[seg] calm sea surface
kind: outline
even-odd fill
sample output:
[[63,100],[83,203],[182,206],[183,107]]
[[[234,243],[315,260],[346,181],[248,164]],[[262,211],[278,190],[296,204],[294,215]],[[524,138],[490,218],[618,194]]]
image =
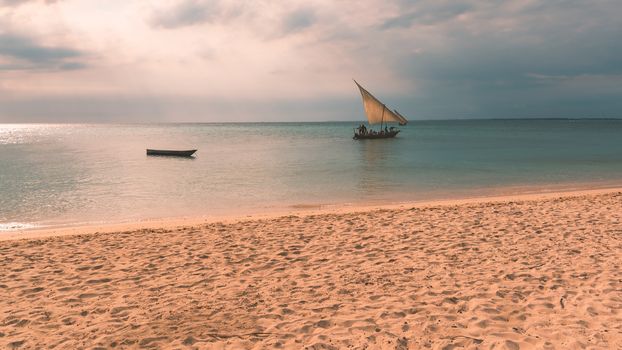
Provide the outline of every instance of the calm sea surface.
[[[0,124],[0,230],[21,227],[87,223],[114,222],[161,217],[217,215],[320,205],[412,201],[476,194],[500,188],[551,188],[590,183],[622,183],[622,120],[478,120],[474,121],[415,121],[404,127],[396,139],[355,141],[351,138],[356,122],[333,123],[85,125]],[[145,148],[199,149],[194,158],[147,157]]]

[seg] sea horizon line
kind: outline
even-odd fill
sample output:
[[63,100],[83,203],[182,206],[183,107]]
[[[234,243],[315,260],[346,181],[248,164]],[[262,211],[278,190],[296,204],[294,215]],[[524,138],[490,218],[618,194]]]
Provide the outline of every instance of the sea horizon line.
[[[103,121],[99,122],[74,122],[68,121],[38,122],[31,121],[25,122],[0,122],[0,125],[155,125],[194,124],[310,124],[333,123],[353,123],[366,122],[359,118],[358,120],[332,120],[310,121],[147,121],[125,122],[113,121],[107,122]],[[529,117],[521,118],[511,117],[509,118],[458,118],[436,119],[413,119],[408,122],[435,122],[458,121],[462,122],[473,121],[622,121],[622,117],[561,117]]]

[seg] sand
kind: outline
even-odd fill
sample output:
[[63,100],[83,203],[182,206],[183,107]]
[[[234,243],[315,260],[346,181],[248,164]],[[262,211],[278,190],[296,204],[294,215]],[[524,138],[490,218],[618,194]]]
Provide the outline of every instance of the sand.
[[543,198],[511,198],[399,207],[353,212],[322,213],[210,223],[180,228],[145,228],[113,233],[83,234],[0,241],[0,348],[18,349],[139,348],[258,349],[262,348],[313,349],[548,349],[622,349],[622,191],[602,193],[554,195]]

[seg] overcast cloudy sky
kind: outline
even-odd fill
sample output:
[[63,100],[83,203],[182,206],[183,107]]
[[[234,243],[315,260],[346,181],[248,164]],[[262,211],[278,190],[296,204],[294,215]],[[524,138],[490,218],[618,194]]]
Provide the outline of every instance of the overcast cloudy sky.
[[505,1],[383,0],[355,1],[200,0],[144,1],[112,0],[0,0],[0,122],[53,121],[237,121],[362,120],[360,97],[351,78],[356,79],[384,101],[412,119],[535,117],[622,117],[622,1],[552,0],[542,1],[520,0]]

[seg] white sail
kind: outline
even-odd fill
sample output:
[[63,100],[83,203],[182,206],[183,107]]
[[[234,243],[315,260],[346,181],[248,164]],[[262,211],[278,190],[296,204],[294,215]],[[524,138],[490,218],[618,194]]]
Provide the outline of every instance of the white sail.
[[393,122],[404,124],[408,122],[405,118],[398,113],[394,112],[389,109],[381,102],[359,84],[355,81],[356,84],[360,90],[362,96],[364,108],[366,113],[369,124],[375,124]]

